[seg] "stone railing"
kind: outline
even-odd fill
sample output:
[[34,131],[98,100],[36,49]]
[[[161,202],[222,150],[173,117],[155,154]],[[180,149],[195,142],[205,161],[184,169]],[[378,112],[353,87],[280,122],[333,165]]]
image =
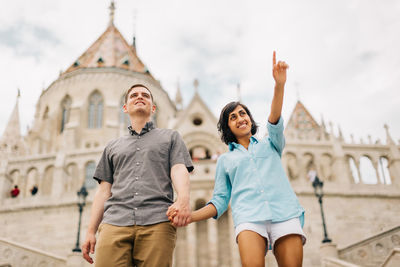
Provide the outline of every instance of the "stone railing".
[[350,262],[363,266],[370,267],[381,266],[387,258],[390,253],[396,248],[400,248],[400,225],[391,229],[378,234],[374,236],[361,241],[339,250],[338,252],[339,258],[344,260]]
[[392,250],[392,251],[381,266],[382,267],[396,267],[400,266],[400,248],[396,248]]
[[29,267],[27,266],[48,267],[66,267],[66,259],[28,246],[22,245],[6,239],[0,237],[0,266],[5,266],[9,267],[13,266]]
[[323,258],[322,263],[322,267],[361,267],[358,265],[356,265],[337,258],[329,257],[325,258]]

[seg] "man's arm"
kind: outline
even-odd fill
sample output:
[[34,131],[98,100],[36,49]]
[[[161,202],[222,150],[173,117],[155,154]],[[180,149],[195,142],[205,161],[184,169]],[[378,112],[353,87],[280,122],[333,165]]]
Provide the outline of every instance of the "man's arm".
[[286,81],[286,72],[289,67],[284,61],[280,61],[276,64],[276,53],[274,50],[273,55],[273,77],[275,81],[274,95],[273,98],[271,106],[271,110],[270,115],[268,119],[270,123],[275,124],[277,123],[281,115],[282,107],[283,104],[284,88]]
[[104,204],[107,199],[111,196],[111,184],[102,180],[96,193],[93,201],[88,229],[86,234],[86,238],[82,246],[83,258],[87,261],[92,264],[94,260],[88,255],[94,253],[95,249],[96,239],[95,235],[97,231],[99,225],[103,217],[104,209]]
[[189,223],[190,219],[191,212],[190,205],[190,185],[189,174],[185,165],[183,164],[175,164],[171,169],[171,177],[173,185],[178,195],[177,200],[171,207],[179,212],[172,222],[176,226],[185,226]]

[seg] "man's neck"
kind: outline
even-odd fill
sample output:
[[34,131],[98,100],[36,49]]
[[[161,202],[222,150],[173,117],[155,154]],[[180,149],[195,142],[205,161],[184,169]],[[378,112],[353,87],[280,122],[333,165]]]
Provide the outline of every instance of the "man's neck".
[[143,117],[135,116],[135,117],[130,119],[132,128],[135,132],[139,134],[146,124],[147,122],[151,121],[151,117]]

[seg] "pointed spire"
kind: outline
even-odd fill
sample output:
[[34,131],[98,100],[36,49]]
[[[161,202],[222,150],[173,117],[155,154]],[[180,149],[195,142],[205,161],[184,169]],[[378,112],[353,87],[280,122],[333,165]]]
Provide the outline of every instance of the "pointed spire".
[[325,131],[326,127],[325,122],[323,116],[321,112],[321,126]]
[[180,89],[179,79],[178,77],[177,86],[177,90],[175,98],[175,103],[178,109],[182,109],[183,105],[183,100]]
[[132,47],[136,49],[136,25],[137,15],[137,11],[135,8],[133,11],[133,36]]
[[194,79],[193,83],[196,95],[198,92],[199,81],[196,79]]
[[343,141],[344,140],[342,132],[340,125],[338,125],[339,140]]
[[21,95],[20,93],[20,89],[18,89],[18,92],[15,105],[3,134],[1,139],[10,139],[19,138],[21,135],[20,129],[19,110],[19,99]]
[[115,9],[115,5],[114,0],[112,0],[109,8],[110,10],[110,19],[109,23],[110,27],[112,25],[114,25],[114,19]]
[[394,142],[389,132],[389,127],[385,122],[384,126],[386,133],[386,140],[387,144],[394,144]]
[[237,92],[238,102],[241,102],[242,101],[241,96],[241,90],[240,83],[238,83],[237,86]]

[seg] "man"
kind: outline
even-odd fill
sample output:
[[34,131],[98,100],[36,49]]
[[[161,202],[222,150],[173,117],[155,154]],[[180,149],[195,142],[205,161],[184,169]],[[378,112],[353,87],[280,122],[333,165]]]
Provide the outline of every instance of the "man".
[[[96,169],[94,177],[100,184],[93,201],[90,220],[85,242],[82,246],[83,257],[91,264],[94,260],[88,255],[95,252],[96,239],[95,234],[99,231],[98,240],[96,248],[96,267],[136,266],[141,267],[152,266],[156,267],[171,266],[176,237],[176,226],[186,226],[190,217],[189,192],[189,176],[188,172],[193,170],[191,159],[181,137],[177,132],[172,130],[155,128],[150,118],[157,108],[153,103],[153,97],[149,89],[144,85],[136,84],[129,89],[125,96],[124,112],[128,114],[131,122],[129,129],[130,134],[111,141],[106,147]],[[167,220],[166,211],[171,204],[180,212],[180,216],[175,218],[173,225]],[[177,201],[173,204],[173,194],[172,183],[177,193]]]

